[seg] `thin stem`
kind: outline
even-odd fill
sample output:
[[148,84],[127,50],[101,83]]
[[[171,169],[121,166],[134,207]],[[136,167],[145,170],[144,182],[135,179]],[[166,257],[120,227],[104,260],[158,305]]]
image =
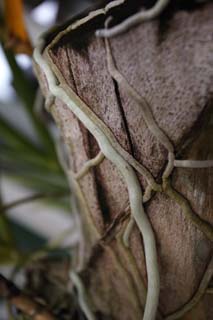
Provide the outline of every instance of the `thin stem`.
[[[126,248],[127,247],[128,249],[129,245],[129,239],[132,232],[133,228],[135,224],[135,221],[132,215],[125,229],[123,236],[123,242]],[[145,192],[143,198],[143,203],[145,203],[149,201],[151,199],[152,195],[152,188],[149,184],[145,190]]]
[[73,283],[77,290],[78,294],[78,298],[79,304],[87,319],[90,320],[94,320],[96,319],[94,313],[93,313],[88,301],[88,297],[87,297],[85,288],[82,281],[80,277],[76,272],[72,271],[71,273],[70,271],[70,277]]
[[[71,101],[72,106],[72,110],[74,110],[78,118],[87,118],[90,123],[95,131],[97,135],[105,136],[110,144],[123,159],[138,172],[146,178],[147,182],[151,185],[153,190],[158,191],[162,191],[161,185],[157,184],[150,171],[140,163],[128,152],[119,144],[116,138],[110,129],[91,109],[65,82],[61,82],[60,87],[58,84],[58,80],[56,76],[51,74],[48,64],[43,61],[39,52],[43,50],[44,42],[41,38],[34,52],[34,58],[40,66],[48,76],[50,82],[49,83],[52,89],[54,88],[56,89],[55,94],[61,96],[61,93],[66,102],[67,105],[67,101]],[[49,61],[51,65],[51,60],[50,56],[46,56]],[[54,95],[53,94],[52,90],[50,90],[50,94]],[[79,108],[75,108],[76,105]]]
[[25,197],[18,199],[10,203],[6,204],[1,207],[0,206],[0,211],[3,212],[7,211],[14,208],[15,207],[26,204],[27,203],[43,199],[52,198],[58,198],[66,196],[70,195],[69,194],[68,190],[67,192],[63,191],[64,192],[41,193],[34,194],[26,197]]

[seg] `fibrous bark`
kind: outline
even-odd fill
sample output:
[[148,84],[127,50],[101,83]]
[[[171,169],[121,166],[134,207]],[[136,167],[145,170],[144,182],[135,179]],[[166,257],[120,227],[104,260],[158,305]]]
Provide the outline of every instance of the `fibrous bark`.
[[[134,88],[148,101],[153,115],[158,125],[167,135],[175,147],[176,159],[213,160],[213,150],[211,145],[212,125],[212,80],[213,76],[212,41],[212,24],[213,4],[207,4],[187,10],[168,9],[161,18],[142,24],[119,36],[109,40],[116,66]],[[82,278],[86,286],[94,309],[98,319],[141,319],[145,303],[146,271],[141,234],[135,226],[130,238],[130,250],[124,247],[121,238],[130,215],[128,207],[128,192],[122,177],[115,166],[105,158],[99,165],[91,169],[79,182],[84,209],[79,203],[79,208],[86,242],[84,267],[82,273]],[[121,146],[147,168],[159,182],[167,161],[167,151],[152,134],[147,127],[140,108],[134,101],[110,76],[106,61],[106,48],[103,40],[95,37],[95,30],[103,25],[106,18],[103,14],[97,14],[74,30],[58,34],[50,46],[48,58],[61,83],[71,87],[91,109],[110,129]],[[144,206],[153,227],[157,244],[161,284],[160,288],[159,317],[168,315],[176,311],[190,300],[198,288],[212,255],[212,244],[200,230],[187,219],[178,201],[164,193],[158,193]],[[76,117],[60,99],[56,99],[51,111],[60,129],[65,142],[69,148],[69,159],[73,172],[79,172],[86,161],[96,156],[99,151],[98,145],[94,138]],[[171,178],[173,187],[188,200],[191,207],[203,220],[212,223],[212,187],[213,181],[211,168],[199,169],[175,168]],[[204,294],[199,304],[185,319],[210,319],[213,310],[212,295]],[[48,95],[48,87],[43,72],[37,67],[38,76],[45,95]],[[145,178],[137,174],[144,191],[146,185]],[[119,12],[119,19],[129,14],[125,8]],[[130,5],[132,12],[138,8],[137,0],[134,5]],[[116,16],[118,9],[111,12]]]

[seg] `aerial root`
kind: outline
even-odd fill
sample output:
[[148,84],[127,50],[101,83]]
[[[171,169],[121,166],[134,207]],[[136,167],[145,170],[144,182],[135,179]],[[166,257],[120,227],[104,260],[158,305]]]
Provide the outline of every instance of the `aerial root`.
[[[144,211],[142,200],[142,193],[140,184],[137,176],[131,165],[126,161],[125,156],[130,157],[113,138],[109,128],[105,128],[103,124],[94,114],[91,110],[76,94],[73,90],[64,83],[58,85],[57,78],[50,67],[51,63],[51,57],[49,63],[44,59],[41,53],[43,49],[44,44],[41,40],[36,48],[35,47],[34,56],[35,60],[45,74],[47,79],[50,92],[65,104],[85,126],[96,139],[101,150],[105,156],[107,158],[116,166],[122,175],[127,186],[131,211],[135,219],[143,238],[145,253],[148,282],[147,296],[144,314],[144,320],[155,320],[159,297],[160,286],[158,265],[157,252],[154,234],[149,220]],[[142,170],[153,178],[149,171],[142,167]]]
[[129,239],[132,232],[134,225],[135,227],[135,222],[134,217],[131,216],[129,221],[125,229],[123,236],[123,245],[124,243],[125,247],[129,247]]
[[100,151],[95,158],[91,159],[86,162],[85,163],[81,169],[80,170],[80,171],[75,174],[75,178],[76,180],[80,180],[82,178],[88,173],[91,168],[98,165],[103,161],[105,157],[103,153],[103,152]]
[[[174,166],[187,167],[209,167],[213,165],[211,159],[205,162],[189,160],[175,160],[173,144],[157,124],[147,101],[142,97],[132,88],[128,82],[116,68],[112,56],[109,41],[105,40],[106,45],[108,69],[110,74],[141,107],[143,117],[148,128],[152,133],[164,146],[168,152],[168,163],[163,174],[163,186],[157,183],[150,172],[138,162],[120,146],[109,129],[75,93],[72,89],[68,87],[63,82],[59,87],[57,78],[50,67],[50,63],[46,62],[41,53],[44,46],[44,42],[42,38],[35,50],[34,55],[35,60],[46,75],[50,92],[49,101],[46,107],[50,108],[56,97],[64,102],[67,106],[85,126],[97,140],[101,151],[94,159],[87,161],[80,171],[74,177],[75,182],[84,176],[92,167],[99,164],[105,157],[114,163],[123,176],[127,186],[128,190],[132,215],[125,232],[123,238],[125,245],[128,245],[129,237],[135,221],[142,235],[144,243],[148,283],[147,298],[144,315],[144,320],[154,320],[156,315],[160,287],[159,282],[159,275],[156,246],[153,230],[145,212],[143,206],[143,202],[150,200],[152,190],[155,191],[163,192],[180,205],[186,217],[194,223],[211,240],[213,240],[213,231],[211,226],[200,218],[191,208],[189,203],[184,197],[171,187],[168,177],[170,176]],[[78,292],[80,306],[89,320],[95,320],[94,316],[87,302],[85,290],[80,278],[77,273],[73,271],[70,276]],[[162,11],[170,0],[159,0],[151,10],[146,11],[146,17],[142,21],[153,18]],[[133,168],[143,175],[147,179],[148,185],[144,197],[142,197],[141,187],[137,177]],[[122,1],[113,1],[117,3],[122,3]],[[113,29],[103,30],[107,32]],[[166,320],[171,320],[174,318],[169,318]]]
[[[128,249],[129,245],[129,239],[135,224],[135,221],[133,216],[131,216],[129,221],[125,229],[123,236],[123,243]],[[149,201],[151,199],[152,195],[152,187],[149,185],[148,185],[145,190],[145,192],[143,198],[143,203],[145,203]]]
[[83,283],[80,277],[76,272],[72,271],[70,273],[71,282],[72,281],[76,289],[77,289],[78,297],[79,304],[87,319],[90,320],[94,320],[96,319],[94,314],[89,303],[85,288]]
[[163,173],[162,178],[163,179],[167,179],[171,174],[173,170],[174,166],[175,157],[174,152],[168,152],[168,162],[166,167]]
[[[112,78],[123,88],[125,92],[129,94],[133,99],[141,108],[142,115],[146,124],[148,128],[151,132],[162,145],[167,149],[168,153],[168,163],[163,174],[163,178],[168,178],[173,170],[175,157],[174,152],[174,146],[170,140],[164,132],[158,125],[155,120],[150,107],[148,103],[144,97],[140,96],[138,92],[130,85],[124,76],[120,73],[116,67],[112,54],[110,46],[108,39],[105,39],[106,52],[107,56],[107,60],[108,70]],[[110,17],[106,20],[105,25],[107,26],[109,22]],[[159,189],[155,191],[160,191]]]
[[46,97],[45,102],[45,108],[49,113],[51,110],[51,108],[55,101],[55,97],[51,94],[50,94]]
[[154,6],[150,9],[145,11],[146,10],[143,10],[131,16],[125,20],[121,23],[111,28],[107,29],[100,29],[96,31],[96,35],[97,37],[101,37],[108,38],[116,36],[123,33],[127,31],[138,24],[146,21],[151,20],[159,16],[163,11],[166,7],[170,1],[171,0],[158,0]]
[[190,205],[189,201],[181,194],[172,187],[170,182],[168,178],[163,181],[163,189],[165,193],[166,194],[173,200],[180,205],[180,206],[185,217],[190,221],[201,231],[202,231],[209,240],[213,241],[213,228],[209,223],[204,220],[195,212],[193,210]]

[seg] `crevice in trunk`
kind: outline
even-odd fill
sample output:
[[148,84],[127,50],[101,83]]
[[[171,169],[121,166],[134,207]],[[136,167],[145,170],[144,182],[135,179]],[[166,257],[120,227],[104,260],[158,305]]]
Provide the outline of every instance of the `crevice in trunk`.
[[121,112],[122,119],[124,124],[124,128],[126,132],[127,137],[130,148],[131,153],[134,157],[134,149],[132,141],[130,132],[129,130],[127,121],[124,110],[122,105],[121,98],[118,85],[114,79],[113,78],[113,82],[115,93],[117,100],[120,112]]

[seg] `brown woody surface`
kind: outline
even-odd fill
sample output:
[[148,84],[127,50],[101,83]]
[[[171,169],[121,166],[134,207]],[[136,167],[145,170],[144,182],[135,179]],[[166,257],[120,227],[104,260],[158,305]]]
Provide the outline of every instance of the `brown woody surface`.
[[[143,24],[122,35],[110,40],[114,57],[118,68],[136,90],[148,100],[157,123],[166,133],[175,145],[176,153],[180,159],[213,159],[213,148],[210,140],[213,133],[212,119],[213,39],[212,26],[213,4],[207,3],[193,10],[179,10],[172,15],[166,15],[161,19]],[[111,237],[106,241],[106,230],[116,217],[126,208],[128,201],[128,194],[122,179],[116,168],[108,160],[104,160],[101,164],[82,179],[80,184],[87,201],[92,219],[100,234],[105,237],[101,244],[96,246],[93,240],[87,242],[87,252],[92,255],[83,274],[85,282],[95,309],[111,319],[134,320],[141,319],[141,312],[143,308],[144,294],[141,279],[146,283],[146,275],[141,236],[136,227],[131,237],[131,248],[134,258],[124,249],[118,239]],[[166,163],[167,154],[165,150],[147,128],[141,115],[139,107],[112,80],[107,70],[106,64],[104,40],[95,38],[93,30],[104,21],[103,17],[81,27],[80,32],[67,34],[56,44],[51,52],[51,57],[60,72],[61,76],[109,127],[121,145],[152,172],[155,177],[159,177]],[[155,232],[159,255],[161,281],[160,308],[162,315],[170,314],[178,309],[189,300],[197,289],[212,253],[212,244],[183,216],[180,206],[163,194],[158,194],[145,206]],[[172,182],[175,188],[189,200],[193,209],[206,221],[213,222],[212,208],[213,169],[184,169],[175,169],[172,175]],[[74,171],[78,171],[86,161],[97,154],[98,146],[91,135],[67,108],[57,99],[52,112],[70,151],[70,161]],[[213,310],[212,295],[206,294],[197,307],[183,319],[210,320]],[[124,229],[124,221],[117,219],[116,233]],[[40,74],[40,83],[47,93],[45,78]],[[141,183],[145,186],[144,180],[140,177]]]

